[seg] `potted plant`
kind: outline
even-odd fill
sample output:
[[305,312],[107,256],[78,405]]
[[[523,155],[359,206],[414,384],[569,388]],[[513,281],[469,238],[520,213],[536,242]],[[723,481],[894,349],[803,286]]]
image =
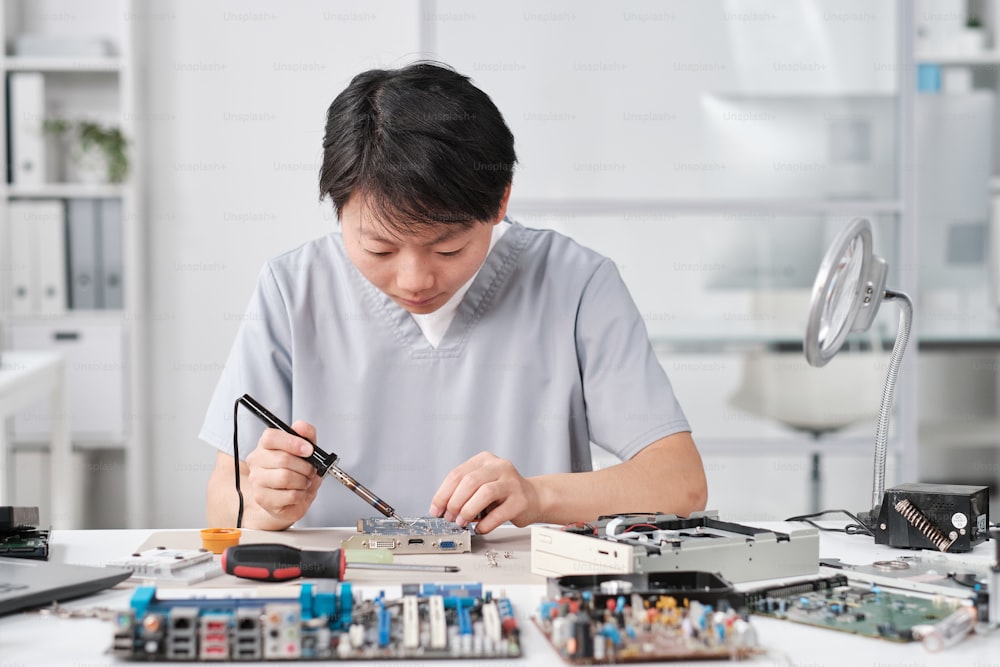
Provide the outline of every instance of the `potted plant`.
[[79,182],[98,182],[119,183],[124,181],[128,174],[129,164],[127,153],[128,141],[119,128],[88,120],[73,121],[58,118],[45,120],[44,130],[57,138],[68,156],[66,165],[68,169],[67,180]]

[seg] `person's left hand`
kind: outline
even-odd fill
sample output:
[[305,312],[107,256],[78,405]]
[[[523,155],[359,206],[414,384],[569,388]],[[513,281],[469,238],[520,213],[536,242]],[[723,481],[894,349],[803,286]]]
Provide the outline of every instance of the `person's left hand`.
[[476,533],[487,534],[507,520],[520,527],[533,523],[540,512],[538,491],[530,480],[523,477],[511,462],[488,452],[481,452],[450,471],[433,497],[429,514],[465,526],[485,512],[484,517],[476,524]]

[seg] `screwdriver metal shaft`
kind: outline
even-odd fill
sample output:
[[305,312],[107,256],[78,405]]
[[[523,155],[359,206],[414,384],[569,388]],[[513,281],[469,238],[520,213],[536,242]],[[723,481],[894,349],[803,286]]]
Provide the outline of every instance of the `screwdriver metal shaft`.
[[460,572],[459,566],[449,565],[417,564],[389,563],[353,563],[349,561],[345,564],[347,569],[392,570],[408,570],[438,572]]
[[345,550],[337,549],[328,551],[314,550],[305,550],[279,543],[264,543],[232,546],[225,549],[221,560],[224,572],[238,577],[266,581],[284,581],[301,577],[328,578],[343,580],[346,568],[381,570],[413,570],[443,572],[458,572],[459,567],[451,565],[368,563],[348,563]]

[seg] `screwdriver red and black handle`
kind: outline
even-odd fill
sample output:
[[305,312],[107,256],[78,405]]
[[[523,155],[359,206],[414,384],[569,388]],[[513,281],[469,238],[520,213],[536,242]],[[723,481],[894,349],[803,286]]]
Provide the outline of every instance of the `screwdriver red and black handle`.
[[279,543],[262,543],[228,547],[222,555],[221,561],[224,572],[242,578],[264,581],[284,581],[301,577],[343,579],[346,568],[390,570],[421,570],[441,572],[457,572],[460,568],[450,565],[370,563],[347,563],[345,550],[305,550]]
[[228,547],[224,552],[221,559],[223,570],[227,573],[243,578],[265,581],[282,581],[303,577],[343,579],[347,564],[346,557],[342,549],[336,549],[331,551],[311,550],[303,550],[286,545],[274,543],[263,543]]

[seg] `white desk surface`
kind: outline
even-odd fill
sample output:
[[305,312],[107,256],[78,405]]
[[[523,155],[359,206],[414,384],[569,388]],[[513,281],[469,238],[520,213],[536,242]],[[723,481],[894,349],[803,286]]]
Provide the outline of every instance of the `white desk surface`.
[[[955,646],[938,653],[930,653],[918,642],[902,644],[811,627],[754,615],[750,622],[756,627],[760,645],[773,651],[746,663],[787,667],[796,666],[851,665],[856,667],[946,665],[997,665],[1000,652],[1000,630],[987,634],[973,634]],[[472,553],[461,556],[467,562],[461,578],[468,581],[483,581],[488,590],[507,595],[513,603],[522,634],[523,659],[504,661],[473,660],[421,661],[421,666],[474,664],[478,667],[510,667],[514,665],[565,665],[530,619],[545,591],[541,579],[529,573],[528,530],[503,527],[491,535],[478,538]],[[122,662],[107,653],[112,637],[111,623],[92,619],[66,619],[30,613],[0,617],[0,666],[148,664]],[[152,538],[161,539],[173,533],[180,544],[191,539],[198,531],[105,530],[59,530],[52,532],[50,560],[98,566],[130,554]],[[839,558],[848,563],[863,564],[915,553],[930,556],[930,552],[902,551],[874,545],[871,538],[821,532],[821,558]],[[127,608],[134,585],[126,581],[115,588],[65,605],[71,608],[110,607],[116,609]],[[526,583],[488,584],[493,575],[483,553],[490,548],[501,553],[497,569],[509,569],[505,574]],[[349,578],[356,588],[398,594],[398,584],[364,583],[349,570]],[[990,563],[993,545],[987,542],[965,557],[970,561]],[[225,575],[204,584],[215,588],[249,583]],[[441,576],[410,572],[405,581],[440,580]],[[276,541],[298,542],[293,531],[268,534]],[[458,556],[409,556],[451,562]],[[781,530],[792,524],[762,523],[760,527]],[[505,550],[511,550],[511,559],[502,558]],[[378,662],[383,667],[403,662]],[[699,660],[699,665],[724,664]],[[331,534],[334,543],[342,536]],[[330,529],[333,534],[347,529]],[[319,531],[311,531],[314,540]]]

